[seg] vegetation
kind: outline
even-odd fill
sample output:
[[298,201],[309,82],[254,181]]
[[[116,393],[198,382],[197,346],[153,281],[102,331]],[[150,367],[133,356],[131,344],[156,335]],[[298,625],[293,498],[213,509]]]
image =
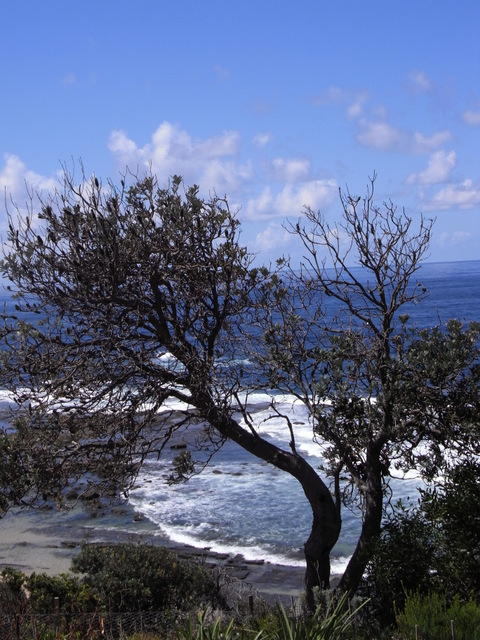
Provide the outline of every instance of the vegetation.
[[[388,639],[405,640],[414,637],[436,640],[451,638],[470,640],[480,636],[480,604],[472,597],[463,599],[459,594],[449,597],[438,590],[410,590],[402,606],[397,608],[394,623],[389,624],[378,615],[378,610],[369,599],[350,600],[347,594],[337,597],[331,592],[316,593],[316,610],[312,616],[279,605],[271,606],[257,602],[253,612],[239,601],[233,610],[225,607],[223,595],[208,569],[191,561],[178,560],[174,554],[166,549],[144,545],[126,545],[113,546],[85,545],[73,563],[72,570],[86,572],[80,578],[69,573],[53,577],[34,573],[29,576],[10,568],[2,570],[0,584],[0,632],[5,640],[28,636],[30,628],[37,638],[76,637],[88,640],[105,635],[126,640],[242,640],[384,640]],[[401,584],[390,582],[398,591]],[[133,634],[132,628],[143,629]]]
[[[168,188],[160,188],[154,176],[147,176],[128,187],[104,186],[95,178],[77,188],[71,177],[65,176],[64,190],[31,214],[10,222],[2,270],[17,298],[16,314],[6,318],[1,336],[4,344],[1,383],[12,390],[23,409],[15,425],[16,431],[4,452],[7,468],[15,470],[23,481],[12,496],[8,477],[0,488],[4,510],[14,501],[54,500],[62,504],[72,487],[77,493],[128,491],[145,457],[160,454],[176,430],[189,426],[191,445],[205,449],[210,456],[228,437],[256,456],[292,475],[300,482],[315,514],[316,544],[310,542],[309,558],[327,557],[339,534],[332,494],[315,470],[295,450],[283,449],[262,438],[251,421],[243,422],[233,416],[249,414],[238,392],[243,389],[238,370],[224,366],[245,350],[238,340],[239,330],[251,312],[254,290],[270,276],[267,269],[252,268],[252,258],[238,242],[238,222],[224,199],[200,200],[197,187],[184,189],[180,178],[174,178]],[[186,409],[176,413],[169,409],[170,398],[183,403]],[[326,584],[330,575],[322,572],[319,579]]]
[[422,491],[419,504],[408,508],[400,503],[391,515],[375,545],[362,591],[370,598],[369,606],[372,617],[384,625],[394,624],[398,613],[403,611],[410,598],[408,594],[415,594],[416,600],[436,595],[445,610],[453,602],[467,603],[480,597],[479,573],[480,561],[479,515],[478,508],[480,501],[480,470],[477,462],[468,462],[455,468],[445,477],[442,484]]
[[442,596],[434,592],[426,595],[412,594],[407,598],[404,612],[398,616],[398,627],[403,637],[414,637],[415,632],[421,640],[473,640],[480,637],[480,607],[478,603],[472,600],[462,602],[459,595],[455,596],[452,602],[448,605]]
[[82,583],[88,585],[98,600],[109,611],[121,612],[142,611],[188,610],[193,606],[215,607],[222,604],[218,586],[210,570],[193,562],[180,561],[173,552],[164,547],[132,544],[122,545],[83,545],[80,553],[72,560],[72,571],[83,574]]
[[[319,213],[307,209],[308,228],[297,224],[291,229],[302,241],[306,254],[299,270],[286,265],[281,276],[263,284],[258,316],[266,341],[256,349],[262,353],[260,371],[268,373],[272,387],[283,389],[299,398],[309,408],[315,440],[323,447],[327,463],[324,471],[332,480],[336,509],[335,518],[339,529],[342,508],[354,508],[363,517],[357,546],[342,577],[339,590],[356,592],[371,555],[373,542],[380,535],[383,516],[391,495],[390,477],[414,470],[431,480],[446,469],[453,453],[457,462],[478,455],[480,359],[480,322],[465,327],[453,319],[443,327],[420,329],[411,324],[408,310],[427,296],[427,291],[415,278],[428,248],[432,223],[422,220],[417,230],[404,212],[399,213],[393,203],[374,204],[374,180],[365,199],[342,193],[343,221],[332,228]],[[308,562],[314,531],[306,546],[308,579],[313,585],[319,561]],[[291,447],[295,448],[295,432],[291,427]],[[329,303],[336,310],[333,315],[327,313]],[[330,259],[320,258],[326,252]]]
[[[163,189],[152,174],[119,187],[90,179],[78,186],[66,172],[61,190],[24,216],[11,217],[1,270],[16,297],[16,312],[3,317],[0,383],[14,393],[20,408],[11,433],[0,432],[0,514],[14,504],[53,501],[62,506],[72,488],[77,496],[106,492],[115,496],[129,491],[145,458],[160,455],[178,429],[189,438],[190,450],[203,449],[205,462],[229,438],[257,457],[298,479],[312,510],[312,531],[305,545],[308,608],[314,612],[314,587],[330,587],[330,553],[341,531],[342,509],[354,508],[363,516],[358,544],[339,585],[339,592],[355,592],[373,555],[390,495],[389,481],[392,476],[414,468],[430,479],[447,468],[450,454],[458,464],[478,454],[480,357],[478,322],[464,328],[459,322],[421,330],[411,324],[406,305],[420,302],[427,293],[415,277],[428,249],[432,224],[422,219],[418,228],[391,203],[376,206],[372,182],[364,200],[341,192],[343,223],[331,228],[319,213],[306,209],[306,223],[291,226],[303,245],[305,255],[299,271],[280,259],[275,271],[253,265],[253,258],[239,242],[239,224],[224,198],[200,199],[198,187],[186,188],[177,176]],[[284,449],[262,437],[248,412],[241,372],[230,364],[250,346],[253,365],[247,385],[266,383],[296,395],[309,408],[314,437],[326,452],[326,466],[320,475],[297,450],[294,425],[285,415],[286,439]],[[171,481],[180,481],[193,472],[191,457],[178,458]],[[436,518],[444,508],[433,493],[429,505]],[[326,315],[326,300],[337,304],[334,317]],[[442,523],[445,533],[456,526],[445,517]],[[183,410],[172,410],[170,400],[182,403]],[[325,250],[330,261],[320,259]],[[362,272],[349,266],[357,262]]]
[[[251,640],[342,640],[350,638],[357,611],[350,611],[345,594],[337,603],[331,600],[327,608],[319,607],[313,617],[299,616],[279,605],[270,608],[265,604],[260,613],[243,618],[235,616],[218,606],[221,602],[210,572],[190,561],[178,561],[172,553],[164,549],[143,545],[121,545],[117,547],[105,547],[86,545],[71,567],[76,571],[88,571],[81,579],[68,574],[52,577],[43,574],[27,576],[11,569],[3,570],[0,595],[0,628],[7,639],[10,627],[15,638],[16,621],[23,620],[27,626],[30,620],[38,618],[40,626],[44,614],[51,614],[46,626],[69,629],[70,638],[82,631],[82,639],[93,638],[108,627],[108,633],[121,638],[127,637],[117,620],[120,613],[125,613],[123,626],[128,627],[128,616],[132,617],[136,611],[142,615],[142,625],[146,632],[132,636],[138,640],[165,638],[180,640],[238,639]],[[15,608],[5,609],[5,605],[15,601]],[[120,570],[124,570],[125,580],[119,580]]]

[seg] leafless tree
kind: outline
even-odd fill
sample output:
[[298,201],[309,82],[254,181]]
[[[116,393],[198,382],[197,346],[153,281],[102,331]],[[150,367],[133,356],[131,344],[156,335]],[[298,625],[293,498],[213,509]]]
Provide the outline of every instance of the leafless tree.
[[[427,253],[433,222],[421,219],[416,230],[411,219],[389,202],[377,207],[374,196],[374,177],[364,199],[341,192],[342,223],[331,227],[321,214],[307,208],[305,212],[307,222],[291,225],[290,229],[302,242],[305,256],[299,268],[292,268],[286,263],[282,272],[261,287],[262,297],[258,309],[258,323],[262,328],[263,344],[255,347],[260,363],[260,370],[268,374],[272,386],[286,390],[301,399],[308,407],[316,440],[323,448],[326,461],[325,473],[331,477],[339,521],[343,506],[353,507],[361,516],[361,529],[356,548],[339,585],[340,590],[357,590],[370,556],[372,543],[381,531],[382,516],[390,495],[389,479],[413,468],[432,478],[445,461],[445,452],[456,450],[464,455],[479,454],[472,432],[477,433],[479,424],[479,323],[464,329],[460,322],[450,321],[446,327],[418,330],[409,319],[407,308],[422,301],[428,293],[418,280],[418,271]],[[307,584],[315,584],[315,562],[308,563]]]

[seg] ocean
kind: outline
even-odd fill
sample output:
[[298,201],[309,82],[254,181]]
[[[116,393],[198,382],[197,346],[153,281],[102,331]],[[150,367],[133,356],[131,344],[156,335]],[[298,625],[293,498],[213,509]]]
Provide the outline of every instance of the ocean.
[[[234,443],[228,442],[215,455],[208,467],[185,483],[169,485],[164,481],[171,472],[171,464],[178,451],[168,449],[161,460],[150,460],[141,468],[136,487],[129,496],[128,512],[134,511],[144,517],[135,523],[118,515],[119,511],[105,514],[92,520],[85,514],[70,515],[93,536],[101,528],[150,533],[175,542],[232,554],[239,553],[252,560],[262,559],[279,564],[298,566],[304,565],[303,545],[309,534],[311,525],[311,511],[301,488],[296,480],[250,455]],[[424,301],[407,309],[412,321],[421,327],[432,326],[453,318],[465,321],[480,320],[480,261],[427,264],[422,266],[417,279],[431,292]],[[298,448],[314,467],[322,465],[322,450],[312,439],[312,430],[305,407],[292,397],[287,395],[278,397],[280,412],[288,414],[295,425]],[[269,393],[253,393],[249,398],[250,407],[262,434],[274,442],[284,443],[285,423],[280,419],[268,419]],[[360,525],[359,515],[344,509],[342,533],[332,555],[332,572],[341,572],[354,548]],[[419,481],[412,472],[407,478],[393,480],[394,498],[416,499]],[[8,396],[0,396],[4,404],[8,404]]]

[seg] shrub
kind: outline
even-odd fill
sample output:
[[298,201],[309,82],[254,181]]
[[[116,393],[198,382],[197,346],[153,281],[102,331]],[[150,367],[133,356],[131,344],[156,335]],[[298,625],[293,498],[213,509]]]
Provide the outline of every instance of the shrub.
[[105,608],[111,611],[122,612],[145,611],[162,611],[179,608],[186,610],[198,605],[217,604],[219,599],[218,590],[211,572],[207,568],[192,561],[179,560],[175,553],[164,547],[141,544],[127,544],[103,546],[85,544],[78,555],[72,560],[72,570],[86,574],[82,581],[89,585]]
[[419,510],[408,510],[399,502],[390,520],[384,527],[380,538],[374,543],[372,559],[367,568],[367,578],[363,584],[362,593],[371,599],[367,607],[369,614],[383,627],[394,624],[396,611],[403,611],[407,592],[412,591],[427,593],[433,588],[434,576],[431,571],[434,554],[434,550],[428,526]]
[[398,628],[404,638],[417,637],[413,634],[418,634],[418,638],[422,640],[449,640],[453,637],[457,640],[475,640],[480,638],[480,606],[472,600],[462,602],[457,594],[451,604],[447,605],[445,598],[435,592],[424,595],[417,592],[407,595],[404,612],[398,615],[397,620]]
[[269,616],[261,618],[257,621],[256,629],[235,626],[233,620],[227,623],[223,622],[221,616],[211,621],[204,611],[199,614],[197,620],[190,618],[184,626],[177,626],[175,640],[346,640],[354,637],[352,627],[357,610],[350,612],[346,593],[337,601],[331,599],[326,609],[321,604],[313,617],[296,616],[289,612],[281,605],[272,610]]
[[57,576],[50,576],[43,573],[39,574],[33,573],[25,579],[25,585],[29,593],[29,607],[31,611],[42,613],[54,612],[56,607],[55,598],[58,598],[59,612],[91,612],[96,610],[100,604],[88,585],[75,576],[68,574],[61,574]]
[[26,576],[21,572],[10,567],[7,567],[1,571],[0,590],[0,610],[5,617],[17,614],[23,612],[26,607],[27,599],[25,591],[23,587]]
[[434,487],[422,493],[420,508],[433,530],[436,541],[435,570],[441,582],[444,592],[452,598],[458,593],[465,600],[471,596],[480,593],[480,516],[478,506],[480,502],[480,465],[476,460],[454,467],[447,475],[442,485]]

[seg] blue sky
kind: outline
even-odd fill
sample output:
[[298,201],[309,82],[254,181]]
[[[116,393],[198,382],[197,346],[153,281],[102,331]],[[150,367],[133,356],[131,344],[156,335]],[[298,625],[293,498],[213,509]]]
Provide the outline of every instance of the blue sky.
[[[383,0],[263,0],[235,2],[200,0],[77,1],[5,2],[0,27],[0,184],[21,208],[28,199],[24,182],[43,193],[55,185],[62,164],[83,161],[86,171],[116,181],[126,166],[141,171],[150,164],[164,185],[172,174],[182,174],[188,183],[198,183],[204,193],[226,194],[242,221],[242,241],[265,260],[299,251],[284,228],[286,218],[297,220],[305,204],[320,210],[332,224],[341,217],[337,189],[348,187],[353,194],[364,195],[369,176],[377,172],[376,192],[379,202],[389,198],[416,220],[420,212],[436,219],[430,254],[431,261],[480,259],[480,3],[476,0],[406,0],[394,3]],[[2,197],[0,213],[0,230],[4,236],[6,215]]]

